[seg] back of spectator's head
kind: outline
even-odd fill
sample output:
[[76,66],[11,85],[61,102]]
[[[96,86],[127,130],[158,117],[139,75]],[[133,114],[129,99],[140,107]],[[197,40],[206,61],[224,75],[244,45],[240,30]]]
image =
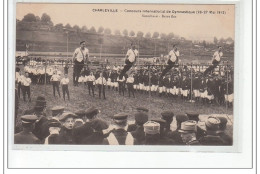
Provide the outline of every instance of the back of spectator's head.
[[180,129],[181,127],[181,123],[186,121],[189,120],[188,116],[184,114],[178,114],[176,115],[177,129]]
[[207,131],[215,131],[219,130],[220,121],[217,117],[209,116],[206,121],[205,123]]
[[223,131],[226,129],[227,122],[227,118],[223,116],[218,116],[217,118],[220,120],[219,129]]
[[141,126],[142,125],[148,121],[148,115],[144,112],[139,112],[135,113],[134,117],[135,115],[135,122],[136,124]]
[[122,126],[126,126],[127,124],[127,120],[128,114],[124,113],[117,113],[119,114],[115,114],[113,117],[113,120],[115,124],[115,125]]

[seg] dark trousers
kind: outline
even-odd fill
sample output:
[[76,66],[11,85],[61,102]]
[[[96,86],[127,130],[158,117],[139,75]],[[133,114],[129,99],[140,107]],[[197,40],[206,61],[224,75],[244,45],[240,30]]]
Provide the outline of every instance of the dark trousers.
[[132,67],[133,63],[132,63],[127,60],[126,59],[126,64],[121,72],[119,76],[119,79],[122,79],[123,77],[130,68]]
[[135,97],[134,88],[133,87],[133,83],[128,83],[127,85],[129,97],[130,97],[131,92],[134,98]]
[[163,70],[161,75],[160,77],[161,79],[164,75],[165,77],[165,75],[172,67],[176,66],[175,62],[173,62],[169,60],[168,63],[168,64],[164,70]]
[[55,89],[56,87],[59,97],[60,97],[59,83],[59,81],[54,81],[52,82],[53,86],[53,94],[55,98]]
[[67,93],[68,99],[69,101],[70,99],[69,90],[68,89],[68,85],[62,85],[62,89],[64,101],[65,100],[65,96]]
[[[106,98],[105,95],[105,85],[98,84],[97,87],[98,85],[99,93],[99,98],[101,98],[101,92],[103,92],[103,98],[105,99]],[[102,89],[103,89],[103,90],[102,91]]]
[[94,95],[94,88],[93,81],[88,81],[87,83],[88,87],[89,95],[91,95],[91,90],[92,92],[93,97]]
[[20,93],[22,89],[22,86],[20,81],[18,84],[18,98],[20,98]]
[[73,83],[74,85],[78,85],[78,80],[80,76],[81,70],[83,69],[84,65],[84,61],[80,62],[79,63],[76,59],[74,62],[73,77]]
[[124,87],[124,82],[118,82],[119,86],[119,94],[121,94],[121,91],[124,97],[125,85]]
[[22,86],[23,98],[24,101],[26,101],[26,93],[28,96],[28,100],[31,101],[30,92],[30,86]]
[[205,75],[217,67],[217,65],[221,62],[219,62],[215,60],[213,60],[212,65],[211,65],[204,71],[204,75]]

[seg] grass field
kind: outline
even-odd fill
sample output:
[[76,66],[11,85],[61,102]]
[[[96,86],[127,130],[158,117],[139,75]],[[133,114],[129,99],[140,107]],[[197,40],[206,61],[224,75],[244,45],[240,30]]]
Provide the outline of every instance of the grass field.
[[[31,94],[32,102],[23,102],[22,95],[19,101],[19,107],[18,116],[21,116],[24,110],[28,109],[33,107],[36,99],[40,95],[44,95],[47,101],[47,116],[51,116],[51,108],[58,105],[67,108],[64,110],[75,111],[81,109],[86,109],[92,106],[94,106],[101,110],[99,117],[101,117],[109,122],[111,121],[111,117],[115,114],[120,112],[124,112],[129,113],[129,120],[132,121],[134,120],[134,116],[135,108],[139,106],[143,106],[149,109],[149,115],[150,119],[155,118],[159,118],[162,111],[167,110],[172,110],[175,114],[184,113],[188,111],[192,111],[200,113],[200,120],[203,122],[208,115],[217,114],[228,114],[233,123],[233,109],[231,108],[226,109],[224,106],[210,105],[204,105],[201,103],[189,103],[184,101],[180,98],[173,98],[159,97],[158,95],[149,97],[149,95],[147,94],[136,93],[136,98],[129,98],[127,93],[123,97],[116,91],[106,89],[106,100],[100,99],[98,97],[98,90],[99,89],[95,88],[95,97],[90,96],[86,87],[82,83],[77,87],[73,87],[72,76],[72,70],[70,67],[69,71],[70,85],[69,83],[70,101],[64,101],[62,97],[62,91],[60,86],[61,98],[53,96],[52,84],[46,85],[46,94],[45,91],[45,85],[31,85]],[[233,131],[231,122],[229,120],[228,125],[228,130],[229,134],[232,134]],[[63,73],[62,67],[60,67],[60,68]]]

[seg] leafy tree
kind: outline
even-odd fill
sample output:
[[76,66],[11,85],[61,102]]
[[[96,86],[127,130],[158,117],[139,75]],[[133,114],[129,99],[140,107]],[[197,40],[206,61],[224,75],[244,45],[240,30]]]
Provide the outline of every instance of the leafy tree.
[[128,36],[128,32],[125,28],[125,30],[123,30],[123,34],[124,36]]
[[70,24],[66,24],[65,27],[67,29],[71,29],[72,28]]
[[57,24],[54,26],[54,28],[57,32],[58,31],[62,31],[63,29],[63,24],[61,23]]
[[167,35],[165,33],[161,33],[160,36],[161,39],[167,39]]
[[214,38],[214,44],[217,44],[218,42],[218,40],[215,36]]
[[52,22],[51,21],[51,20],[50,16],[45,13],[44,12],[41,18],[41,22],[46,23]]
[[96,30],[94,26],[92,26],[89,31],[92,33],[96,33]]
[[39,16],[36,16],[36,22],[40,22],[41,20]]
[[73,30],[74,28],[76,32],[80,32],[80,27],[78,25],[74,25],[73,28]]
[[144,34],[143,32],[139,31],[137,33],[137,37],[140,38],[142,38]]
[[174,33],[172,32],[167,35],[168,39],[173,39],[174,37]]
[[206,41],[204,39],[202,43],[202,44],[204,47],[205,49],[207,46]]
[[158,32],[154,32],[152,37],[156,39],[157,38],[159,37],[159,33]]
[[36,18],[34,14],[30,13],[27,14],[27,16],[26,14],[22,20],[24,22],[36,22]]
[[111,29],[107,28],[104,30],[104,32],[105,34],[110,35],[111,33]]
[[115,30],[114,33],[116,35],[121,35],[121,34],[120,30]]
[[81,29],[82,32],[87,32],[88,30],[86,26],[84,25]]
[[98,29],[98,33],[103,33],[104,31],[104,29],[101,25]]
[[146,32],[145,38],[151,38],[151,33],[149,31],[147,34]]
[[135,32],[134,31],[130,31],[129,35],[132,37],[136,36],[135,35]]

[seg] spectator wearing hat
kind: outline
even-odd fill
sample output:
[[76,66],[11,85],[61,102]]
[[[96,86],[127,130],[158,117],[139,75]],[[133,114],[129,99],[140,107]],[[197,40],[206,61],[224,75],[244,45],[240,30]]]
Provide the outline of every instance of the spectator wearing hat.
[[147,145],[158,145],[158,144],[160,140],[160,124],[156,122],[152,121],[150,121],[146,122],[143,126],[144,126],[145,137],[145,141],[144,144]]
[[170,130],[171,132],[170,127],[170,126],[173,120],[174,114],[172,111],[165,111],[161,113],[161,118],[166,121],[166,123],[165,128],[166,128],[165,132],[168,133]]
[[53,88],[53,94],[55,98],[55,92],[57,88],[57,91],[60,98],[60,92],[59,88],[60,80],[60,75],[58,75],[56,69],[53,73],[53,74],[50,80],[52,82]]
[[75,122],[75,118],[77,118],[77,117],[74,113],[70,112],[64,112],[60,117],[59,121],[63,124],[62,125],[60,133],[58,137],[58,140],[59,144],[75,144],[75,139],[73,133],[73,129]]
[[220,137],[225,143],[223,144],[227,145],[231,145],[233,144],[233,140],[232,137],[229,136],[226,131],[227,119],[226,117],[222,116],[220,116],[216,117],[220,120],[219,129],[219,131],[217,133]]
[[14,135],[14,144],[40,144],[40,141],[32,132],[34,128],[36,120],[38,119],[38,117],[34,115],[25,115],[21,116],[23,130],[20,132]]
[[190,120],[186,121],[181,123],[181,127],[178,131],[180,132],[182,140],[186,145],[200,145],[199,141],[197,141],[196,136],[196,128],[197,126],[196,121]]
[[108,145],[132,145],[136,144],[136,142],[134,138],[130,132],[127,132],[127,119],[128,115],[125,113],[119,113],[113,116],[114,130],[111,130],[113,131],[109,133],[108,137],[104,139],[103,144]]
[[175,144],[180,145],[184,145],[184,142],[182,140],[181,135],[179,131],[181,128],[181,124],[184,122],[189,120],[188,116],[185,114],[177,114],[176,117],[177,127],[175,131],[169,131],[167,135],[169,138],[175,141]]
[[196,136],[198,140],[202,137],[204,137],[206,135],[206,131],[204,130],[199,126],[198,125],[199,120],[200,122],[199,118],[199,114],[195,112],[188,112],[186,113],[189,119],[189,120],[193,120],[196,121],[197,125],[197,129]]
[[[77,144],[91,144],[91,138],[87,138],[91,135],[94,140],[96,136],[97,137],[102,136],[102,138],[104,138],[108,132],[104,131],[104,132],[97,128],[98,129],[97,133],[93,133],[95,132],[93,126],[93,124],[96,125],[96,124],[102,127],[103,130],[107,129],[105,125],[106,122],[101,119],[97,118],[98,113],[100,112],[97,108],[93,107],[91,107],[86,110],[78,110],[76,113],[78,117],[84,121],[84,124],[80,126],[74,128],[73,133],[74,131],[75,140]],[[95,120],[99,120],[100,121],[95,121]],[[95,123],[91,123],[94,121]],[[98,137],[97,139],[99,139]],[[93,135],[94,134],[96,135]],[[99,135],[100,134],[102,135]]]
[[166,132],[167,134],[166,129],[166,121],[163,119],[153,119],[152,121],[156,122],[160,124],[160,134],[159,139],[157,143],[161,145],[173,145],[175,144],[174,140],[167,137],[166,134],[167,136]]
[[65,108],[62,106],[53,106],[55,107],[51,108],[52,113],[52,117],[54,117],[59,118],[63,113]]
[[50,134],[49,136],[45,138],[44,144],[60,144],[58,140],[59,135],[61,128],[61,124],[59,120],[56,118],[54,117],[50,119],[48,123],[49,132]]
[[61,79],[60,83],[62,87],[63,96],[64,102],[65,100],[65,96],[67,93],[68,100],[70,100],[69,89],[68,90],[69,79],[67,74],[64,74],[64,78]]
[[199,139],[200,143],[203,145],[225,145],[225,143],[224,141],[218,134],[219,129],[220,121],[217,117],[209,116],[206,121],[205,124],[207,132],[207,135]]
[[78,86],[78,81],[80,74],[81,71],[84,66],[84,63],[87,63],[89,58],[89,51],[86,47],[86,43],[85,41],[81,41],[80,43],[80,47],[75,49],[72,59],[72,60],[74,63],[73,76],[73,80],[74,86]]
[[24,115],[36,115],[38,117],[38,121],[35,123],[35,127],[33,131],[32,131],[35,136],[40,140],[42,141],[49,135],[48,126],[48,119],[46,117],[46,102],[45,97],[41,96],[38,96],[36,100],[36,102],[34,108],[27,110],[24,113]]
[[144,143],[145,137],[144,129],[143,124],[147,122],[148,120],[148,114],[144,112],[138,112],[134,114],[135,118],[135,122],[136,128],[135,130],[131,132],[132,136],[136,139],[136,144],[140,144],[139,145]]
[[104,136],[105,138],[104,131],[108,129],[109,127],[107,122],[101,119],[97,118],[96,118],[90,122],[85,123],[84,125],[78,128],[75,128],[74,131],[75,135],[77,133],[81,133],[81,138],[79,142],[79,144],[97,145],[99,145],[103,144]]
[[[142,107],[137,107],[136,109],[137,113],[142,112],[146,114],[148,114],[149,111],[150,110],[146,108],[141,106]],[[134,131],[135,129],[136,131],[137,126],[136,122],[133,124],[129,124],[128,127],[127,131],[130,132]]]

